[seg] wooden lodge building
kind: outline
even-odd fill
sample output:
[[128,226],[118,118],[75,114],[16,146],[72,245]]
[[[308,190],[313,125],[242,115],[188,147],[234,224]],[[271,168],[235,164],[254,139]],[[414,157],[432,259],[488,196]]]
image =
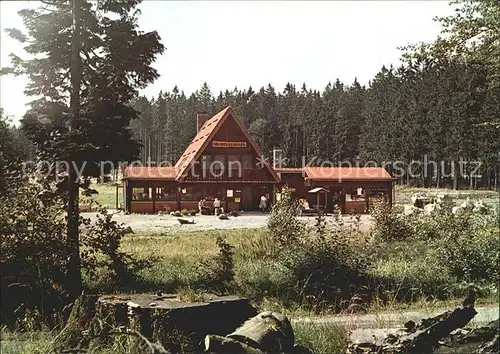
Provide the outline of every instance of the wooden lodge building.
[[202,114],[197,115],[197,135],[174,166],[166,167],[126,167],[123,174],[125,211],[133,213],[157,213],[161,211],[198,210],[198,201],[205,197],[207,206],[212,206],[214,199],[218,197],[224,210],[246,211],[258,210],[260,199],[264,194],[271,204],[282,186],[287,186],[295,198],[307,200],[311,209],[318,207],[327,211],[332,211],[336,203],[344,213],[367,213],[369,206],[369,198],[375,196],[383,196],[392,203],[393,187],[393,178],[382,168],[341,168],[329,167],[275,168],[264,159],[261,150],[230,106],[212,117]]

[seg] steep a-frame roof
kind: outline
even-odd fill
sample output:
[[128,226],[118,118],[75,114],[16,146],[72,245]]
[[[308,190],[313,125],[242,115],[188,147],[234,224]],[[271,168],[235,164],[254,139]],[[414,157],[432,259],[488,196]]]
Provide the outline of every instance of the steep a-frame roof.
[[[176,180],[181,181],[186,177],[194,161],[198,159],[225,121],[231,116],[243,133],[259,157],[263,157],[261,150],[250,135],[245,127],[237,117],[232,107],[229,106],[205,122],[194,139],[177,162],[175,166],[176,174]],[[280,179],[274,170],[266,160],[264,164],[275,180],[275,181],[279,183]]]

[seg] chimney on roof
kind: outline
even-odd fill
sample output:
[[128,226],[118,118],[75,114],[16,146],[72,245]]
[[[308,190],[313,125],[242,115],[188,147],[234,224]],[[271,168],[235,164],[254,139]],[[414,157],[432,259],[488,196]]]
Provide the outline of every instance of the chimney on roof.
[[284,161],[282,155],[283,151],[281,148],[277,147],[273,147],[273,169],[282,168],[286,166],[282,166]]
[[210,115],[206,113],[198,113],[197,116],[197,132],[199,132],[201,128],[206,121],[211,118],[211,115]]

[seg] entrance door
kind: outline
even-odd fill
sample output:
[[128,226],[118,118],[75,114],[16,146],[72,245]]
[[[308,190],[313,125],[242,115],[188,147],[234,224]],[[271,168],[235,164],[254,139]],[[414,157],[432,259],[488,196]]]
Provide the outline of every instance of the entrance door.
[[244,186],[242,189],[242,195],[241,208],[244,210],[251,210],[255,208],[253,204],[252,191],[252,187],[250,186]]

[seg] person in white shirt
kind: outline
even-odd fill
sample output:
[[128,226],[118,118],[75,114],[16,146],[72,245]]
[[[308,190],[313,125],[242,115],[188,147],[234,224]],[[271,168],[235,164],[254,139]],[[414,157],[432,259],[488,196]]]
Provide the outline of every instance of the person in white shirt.
[[215,216],[218,216],[220,214],[221,210],[221,203],[219,199],[217,198],[216,197],[213,204],[214,208]]
[[263,213],[267,207],[267,199],[265,195],[262,195],[261,198],[260,202],[259,207],[262,211]]

